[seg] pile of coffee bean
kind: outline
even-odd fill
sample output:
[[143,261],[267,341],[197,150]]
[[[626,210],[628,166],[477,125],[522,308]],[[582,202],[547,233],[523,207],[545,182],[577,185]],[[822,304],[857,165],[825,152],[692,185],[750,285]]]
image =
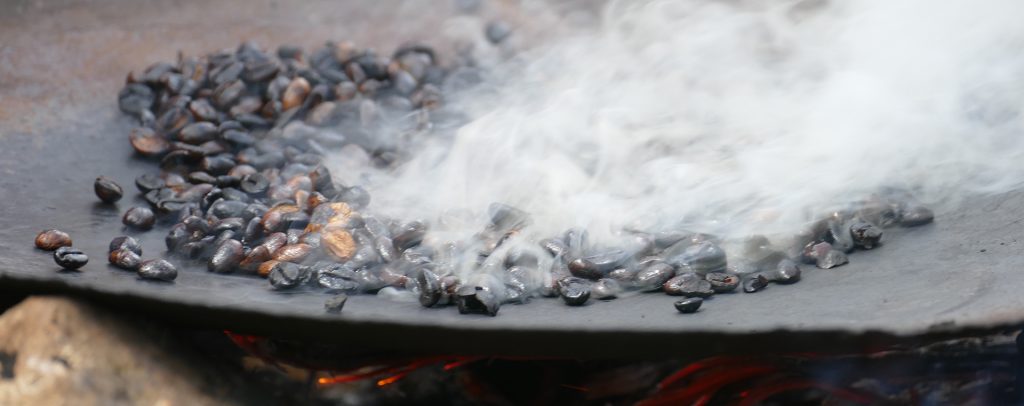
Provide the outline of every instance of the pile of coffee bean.
[[[520,245],[531,215],[515,207],[495,202],[489,208],[489,223],[469,241],[442,241],[427,237],[433,222],[423,219],[395,219],[372,211],[370,194],[362,186],[342,184],[334,179],[322,160],[332,150],[355,145],[373,158],[373,164],[388,168],[408,155],[400,145],[383,141],[382,130],[427,136],[444,110],[442,89],[451,89],[450,81],[474,76],[470,65],[444,66],[429,46],[402,46],[389,57],[345,43],[328,43],[310,53],[293,46],[282,46],[272,53],[246,42],[235,50],[153,64],[138,75],[130,74],[117,99],[122,111],[140,120],[128,138],[137,153],[158,163],[160,171],[139,176],[134,183],[150,207],[133,207],[123,214],[124,225],[144,231],[159,223],[171,224],[165,239],[168,255],[204,265],[209,272],[265,277],[272,289],[333,293],[324,306],[329,313],[340,312],[348,294],[404,291],[416,295],[424,307],[456,306],[460,312],[496,315],[503,304],[528,302],[533,296],[559,297],[569,306],[581,306],[591,299],[610,300],[630,291],[660,292],[684,298],[674,304],[679,313],[696,313],[705,298],[738,290],[752,294],[772,285],[799,282],[802,263],[829,269],[847,263],[847,252],[878,247],[884,227],[921,225],[932,221],[932,213],[906,193],[890,189],[822,218],[785,248],[776,248],[766,237],[749,237],[729,262],[722,241],[713,235],[683,230],[653,232],[622,230],[626,243],[613,247],[591,243],[586,230],[570,229],[562,235],[531,242],[527,250]],[[133,238],[125,236],[112,240],[108,260],[114,265],[148,279],[172,282],[179,273],[171,263],[159,258],[143,261],[141,248]],[[54,258],[66,269],[83,265],[88,258],[70,248],[69,236],[50,229],[36,238],[39,248],[65,250]],[[116,202],[124,192],[117,184],[101,176],[95,183],[96,194],[103,202]]]

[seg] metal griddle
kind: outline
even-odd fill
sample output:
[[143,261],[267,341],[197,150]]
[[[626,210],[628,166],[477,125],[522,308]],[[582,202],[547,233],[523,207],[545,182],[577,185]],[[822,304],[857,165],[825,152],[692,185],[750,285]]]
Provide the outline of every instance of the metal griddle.
[[[393,352],[437,352],[546,356],[655,356],[675,354],[801,350],[846,351],[939,339],[955,335],[998,331],[1024,325],[1024,259],[1018,239],[1024,235],[1024,193],[969,198],[960,209],[937,212],[937,223],[919,228],[889,230],[883,248],[851,255],[851,264],[828,271],[805,267],[804,280],[793,286],[771,286],[761,293],[716,295],[695,315],[680,315],[672,308],[673,297],[652,293],[570,309],[557,299],[535,299],[528,305],[504,305],[497,317],[458,314],[454,308],[424,309],[416,303],[396,302],[370,296],[352,296],[341,315],[327,315],[322,308],[326,293],[275,293],[262,278],[214,274],[176,259],[183,270],[174,284],[149,282],[106,264],[106,246],[112,237],[125,233],[119,220],[122,212],[133,205],[144,205],[132,182],[137,175],[155,170],[154,164],[134,157],[126,139],[133,122],[117,111],[115,98],[125,73],[157,60],[170,60],[177,49],[195,53],[236,45],[241,39],[257,39],[266,45],[291,42],[310,46],[331,38],[354,38],[372,42],[383,36],[368,27],[373,16],[395,16],[377,9],[394,7],[399,15],[404,9],[391,2],[381,6],[358,3],[364,14],[347,13],[343,7],[307,2],[299,10],[278,8],[272,3],[232,1],[210,4],[191,1],[145,8],[133,2],[113,2],[87,6],[70,3],[49,10],[15,2],[15,13],[0,20],[0,100],[0,291],[26,293],[68,293],[97,299],[117,307],[186,324],[259,334],[322,340],[356,353]],[[71,233],[76,246],[90,254],[91,262],[80,272],[59,272],[49,253],[34,249],[32,241],[37,231],[56,227]],[[110,176],[126,188],[126,198],[113,207],[98,203],[91,186],[96,175]],[[128,232],[143,241],[146,258],[164,255],[164,227],[146,233]],[[402,32],[429,31],[436,21],[427,16]],[[243,2],[247,19],[229,19]],[[392,46],[408,36],[380,44]],[[210,30],[210,39],[195,31]]]

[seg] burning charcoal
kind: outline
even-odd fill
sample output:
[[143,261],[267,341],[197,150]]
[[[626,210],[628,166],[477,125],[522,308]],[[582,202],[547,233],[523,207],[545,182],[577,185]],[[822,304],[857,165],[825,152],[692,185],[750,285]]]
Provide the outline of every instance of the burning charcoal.
[[934,213],[929,209],[923,206],[916,205],[903,209],[901,215],[899,222],[901,226],[908,227],[913,227],[931,223],[934,218]]
[[304,283],[309,276],[309,268],[294,263],[282,262],[277,262],[269,271],[268,279],[275,290],[286,290],[294,288]]
[[614,279],[605,278],[597,281],[591,286],[591,291],[594,298],[600,300],[608,300],[616,298],[623,290],[619,282]]
[[335,314],[340,314],[344,306],[348,299],[348,296],[344,294],[339,294],[333,296],[325,301],[324,305],[326,313]]
[[709,297],[714,294],[711,284],[696,273],[690,272],[678,273],[675,277],[670,279],[663,284],[663,289],[667,294],[671,295],[691,297],[699,297],[704,298]]
[[559,294],[568,305],[573,306],[581,306],[587,302],[591,294],[591,287],[589,282],[584,279],[576,277],[566,277],[558,280],[557,285]]
[[801,271],[797,264],[794,261],[786,259],[779,262],[776,266],[774,271],[769,275],[769,279],[773,282],[784,284],[796,283],[801,278]]
[[95,193],[100,200],[106,203],[111,204],[116,202],[122,198],[123,194],[123,190],[117,183],[110,179],[100,176],[102,177],[97,177],[94,183],[94,189]]
[[456,304],[461,315],[474,313],[485,314],[495,317],[499,309],[501,301],[490,287],[477,285],[478,286],[464,285],[457,290],[455,296]]
[[148,279],[164,281],[173,281],[177,276],[178,272],[175,266],[166,260],[160,259],[153,259],[142,263],[137,272],[140,277],[144,279]]
[[634,278],[634,285],[638,288],[644,291],[653,291],[662,289],[664,284],[675,275],[675,269],[670,265],[661,261],[657,261],[651,263],[637,273]]
[[109,247],[109,253],[121,249],[127,249],[133,252],[138,255],[142,255],[142,247],[138,240],[132,237],[128,236],[120,236],[115,238],[110,242]]
[[690,297],[675,302],[674,306],[678,312],[686,314],[693,313],[697,312],[703,303],[703,299],[699,297]]
[[712,290],[716,293],[722,293],[734,291],[740,283],[740,278],[735,275],[723,272],[713,272],[705,275],[705,279],[710,283]]
[[242,244],[238,240],[229,239],[222,242],[218,245],[208,262],[207,267],[210,272],[223,273],[230,273],[235,271],[239,266],[244,257],[244,252]]
[[665,254],[667,263],[677,267],[684,266],[688,266],[698,273],[703,274],[725,270],[726,265],[726,253],[717,245],[708,241],[703,241],[690,245],[690,241],[683,241],[667,249]]
[[140,192],[144,193],[153,190],[163,188],[165,185],[164,181],[158,176],[154,174],[144,174],[139,176],[135,180],[135,184]]
[[68,246],[69,248],[72,244],[72,239],[68,234],[62,231],[54,229],[41,231],[35,238],[35,246],[40,249],[48,251],[52,251],[62,247]]
[[136,271],[140,267],[142,260],[139,254],[128,248],[119,248],[109,252],[108,260],[111,264],[119,268],[132,271]]
[[769,281],[767,277],[759,273],[751,275],[743,281],[743,291],[746,293],[754,293],[759,291],[763,289],[768,285]]
[[420,290],[419,299],[420,304],[425,307],[429,307],[433,306],[439,302],[443,293],[441,287],[440,277],[436,274],[428,269],[423,268],[417,277],[417,282]]
[[882,235],[882,230],[869,223],[861,221],[859,221],[852,224],[849,229],[851,235],[854,243],[858,247],[864,249],[871,249],[878,245]]
[[53,258],[58,265],[65,269],[76,270],[87,264],[88,260],[88,256],[78,249],[68,246],[63,246],[58,248],[54,251]]
[[148,230],[152,228],[155,223],[155,215],[151,209],[143,207],[134,207],[125,212],[122,221],[126,226],[141,230]]
[[487,39],[493,44],[498,44],[502,42],[510,36],[512,31],[507,24],[502,21],[495,20],[490,22],[486,25],[485,32]]

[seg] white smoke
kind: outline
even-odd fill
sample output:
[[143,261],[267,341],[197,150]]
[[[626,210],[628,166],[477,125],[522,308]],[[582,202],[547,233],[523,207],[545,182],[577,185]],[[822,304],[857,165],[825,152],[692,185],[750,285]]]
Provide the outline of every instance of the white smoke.
[[[436,219],[444,210],[463,209],[482,214],[491,202],[506,202],[532,214],[534,235],[551,237],[572,226],[584,226],[598,239],[626,226],[648,229],[684,226],[735,236],[792,231],[824,210],[857,200],[887,184],[913,188],[924,201],[950,205],[965,194],[999,192],[1018,186],[1024,178],[1021,108],[1024,104],[1024,2],[1011,0],[953,1],[674,1],[615,1],[604,8],[597,26],[565,29],[504,62],[490,65],[487,85],[447,101],[473,119],[452,137],[422,142],[414,159],[392,172],[365,174],[375,210],[401,218]],[[337,160],[342,172],[353,173],[358,166],[349,154]]]

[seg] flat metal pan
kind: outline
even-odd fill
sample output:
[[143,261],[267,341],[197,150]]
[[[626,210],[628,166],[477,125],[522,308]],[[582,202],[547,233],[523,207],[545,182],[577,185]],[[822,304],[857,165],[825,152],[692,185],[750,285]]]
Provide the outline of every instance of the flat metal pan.
[[[112,237],[125,233],[118,218],[126,208],[144,203],[134,194],[133,178],[155,168],[152,164],[134,157],[125,139],[132,123],[117,111],[114,99],[126,72],[156,60],[172,58],[174,48],[196,53],[229,46],[256,36],[266,44],[295,40],[297,26],[325,39],[361,34],[329,28],[352,17],[319,3],[302,8],[323,13],[315,19],[289,11],[285,23],[266,23],[278,10],[265,3],[244,4],[251,18],[231,22],[208,43],[193,30],[215,30],[215,19],[230,15],[234,2],[216,3],[206,9],[194,2],[182,2],[183,10],[163,20],[153,14],[170,11],[113,3],[89,7],[73,4],[54,10],[22,10],[22,19],[4,17],[2,59],[36,50],[67,69],[44,64],[34,71],[22,60],[0,63],[0,254],[0,289],[25,293],[68,292],[103,300],[113,305],[185,323],[260,334],[319,339],[349,347],[353,353],[389,351],[475,353],[543,356],[655,356],[673,354],[799,350],[848,351],[1024,326],[1024,265],[1021,249],[1024,193],[971,198],[959,209],[937,213],[937,223],[919,228],[891,230],[882,249],[854,254],[849,265],[830,270],[806,269],[803,281],[793,286],[772,286],[760,293],[717,295],[695,315],[680,315],[673,310],[671,297],[654,293],[571,308],[554,299],[537,299],[526,305],[504,305],[497,317],[459,315],[453,308],[425,309],[414,303],[388,301],[374,296],[352,296],[342,315],[328,315],[323,311],[324,293],[274,293],[262,279],[209,273],[199,267],[186,267],[174,284],[148,282],[105,264],[106,246]],[[33,249],[32,241],[38,230],[60,227],[93,259],[80,273],[59,272],[48,253]],[[97,175],[109,176],[127,188],[128,196],[113,208],[97,203],[91,185]],[[146,258],[164,254],[162,229],[134,234],[143,240]],[[127,55],[117,53],[116,41],[136,41]],[[181,34],[173,28],[190,27],[190,34]],[[150,29],[170,36],[165,42]]]

